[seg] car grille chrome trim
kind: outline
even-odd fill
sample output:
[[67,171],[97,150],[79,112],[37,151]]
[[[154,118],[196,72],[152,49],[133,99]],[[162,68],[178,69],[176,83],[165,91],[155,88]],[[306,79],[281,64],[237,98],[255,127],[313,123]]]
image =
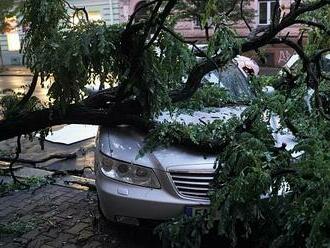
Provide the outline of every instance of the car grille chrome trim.
[[209,186],[209,182],[202,182],[194,181],[193,184],[191,182],[187,181],[174,180],[173,178],[172,178],[175,184],[182,185],[182,186],[189,185],[201,185],[209,187],[207,186]]
[[192,177],[194,176],[185,176],[173,175],[173,177],[172,175],[173,179],[177,179],[176,178],[181,180],[185,180],[185,179],[190,181],[191,180],[197,180],[199,181],[204,180],[208,182],[208,181],[213,180],[213,176],[209,177],[205,177],[203,176],[196,178],[196,176]]
[[173,170],[169,172],[169,174],[172,181],[179,194],[186,197],[200,199],[208,200],[208,194],[210,191],[210,185],[215,175],[214,171],[183,171]]
[[197,187],[188,187],[177,185],[176,185],[179,190],[186,190],[197,191],[201,191],[205,192],[204,191],[208,192],[209,191],[209,187],[199,187],[201,188]]

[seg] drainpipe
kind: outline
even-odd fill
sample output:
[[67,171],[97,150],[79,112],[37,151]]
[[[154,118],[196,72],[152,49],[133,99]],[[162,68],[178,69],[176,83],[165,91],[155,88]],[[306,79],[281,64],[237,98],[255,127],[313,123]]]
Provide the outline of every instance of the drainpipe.
[[113,4],[113,0],[109,0],[110,14],[110,21],[111,25],[114,24],[114,17]]

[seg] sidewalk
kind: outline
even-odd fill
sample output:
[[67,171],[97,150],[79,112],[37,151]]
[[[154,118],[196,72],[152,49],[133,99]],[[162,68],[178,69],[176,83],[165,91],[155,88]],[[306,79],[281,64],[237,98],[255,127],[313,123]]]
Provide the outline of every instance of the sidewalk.
[[[160,247],[156,237],[152,234],[152,230],[138,229],[127,226],[118,226],[105,221],[100,215],[98,209],[96,192],[88,190],[88,188],[74,183],[83,179],[78,177],[70,176],[71,171],[75,173],[82,171],[82,177],[93,178],[94,173],[83,168],[93,167],[94,161],[94,140],[92,139],[69,146],[54,144],[46,142],[44,151],[40,151],[37,138],[31,142],[23,137],[22,142],[22,154],[21,158],[37,160],[55,152],[69,152],[79,150],[77,158],[68,160],[52,160],[38,165],[38,169],[29,169],[23,164],[15,164],[19,169],[14,170],[17,177],[24,178],[32,175],[43,176],[39,173],[55,173],[53,171],[60,174],[52,177],[57,185],[51,184],[36,190],[27,190],[15,192],[11,192],[9,196],[0,197],[0,248],[24,247],[39,248],[75,247],[90,248],[94,247],[125,248],[135,248]],[[14,150],[16,146],[15,139],[0,142],[0,150],[9,152]],[[0,176],[0,182],[7,178],[9,184],[12,180],[7,176]],[[27,169],[32,173],[27,173]],[[3,164],[0,168],[4,169]]]
[[159,243],[152,234],[152,232],[127,226],[122,227],[110,223],[103,220],[98,212],[96,192],[90,191],[85,191],[52,185],[48,185],[35,191],[31,190],[27,191],[16,192],[9,196],[0,198],[0,248],[24,247],[31,248],[81,247],[86,248],[106,247],[113,248],[136,248],[159,247]]
[[25,68],[27,67],[19,66],[8,66],[10,67],[5,67],[3,71],[0,71],[0,76],[21,76],[23,77],[32,76],[32,74],[29,69]]

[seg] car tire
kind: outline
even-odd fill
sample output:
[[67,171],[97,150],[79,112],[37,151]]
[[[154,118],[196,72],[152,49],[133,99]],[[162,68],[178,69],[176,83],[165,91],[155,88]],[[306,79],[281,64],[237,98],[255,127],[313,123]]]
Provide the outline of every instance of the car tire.
[[100,200],[98,194],[97,195],[97,204],[98,210],[100,214],[101,217],[105,219],[106,219],[106,218],[101,208],[100,204]]

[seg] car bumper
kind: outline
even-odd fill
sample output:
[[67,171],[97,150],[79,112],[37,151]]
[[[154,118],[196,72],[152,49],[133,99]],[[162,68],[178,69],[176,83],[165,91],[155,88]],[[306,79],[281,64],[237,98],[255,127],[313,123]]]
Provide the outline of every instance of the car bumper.
[[166,172],[155,170],[155,172],[161,184],[161,189],[153,189],[120,182],[109,178],[103,175],[104,174],[97,169],[96,183],[101,209],[106,218],[113,221],[118,221],[129,218],[159,220],[166,220],[183,214],[186,206],[205,206],[209,205],[209,201],[192,199],[185,199],[178,194],[169,179]]

